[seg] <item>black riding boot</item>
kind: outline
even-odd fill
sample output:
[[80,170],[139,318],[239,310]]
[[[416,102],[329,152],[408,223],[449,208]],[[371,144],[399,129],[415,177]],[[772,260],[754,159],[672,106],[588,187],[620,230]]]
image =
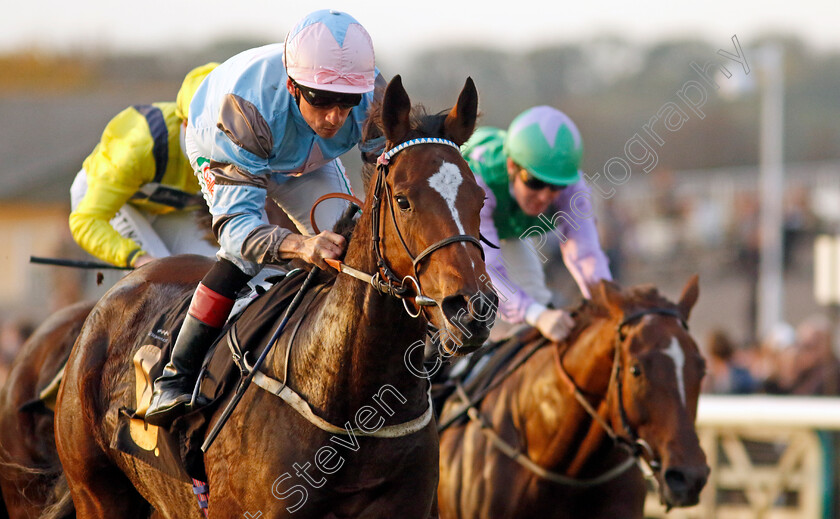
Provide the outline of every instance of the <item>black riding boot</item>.
[[198,374],[208,348],[219,334],[220,329],[208,325],[188,314],[185,319],[172,351],[171,360],[165,367],[162,374],[154,381],[154,391],[151,403],[145,415],[145,421],[151,425],[167,426],[176,418],[183,415],[186,411],[193,392]]

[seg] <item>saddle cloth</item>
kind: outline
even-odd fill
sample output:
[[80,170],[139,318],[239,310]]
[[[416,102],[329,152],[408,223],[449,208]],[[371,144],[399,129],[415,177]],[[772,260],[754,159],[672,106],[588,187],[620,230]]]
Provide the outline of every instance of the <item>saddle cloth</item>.
[[[487,344],[480,349],[452,365],[433,380],[432,393],[438,419],[444,405],[455,392],[457,384],[461,384],[467,396],[472,400],[474,396],[482,392],[491,385],[529,341],[534,334],[534,329],[530,327],[525,327],[515,330],[513,335],[503,340]],[[462,420],[466,421],[466,414]]]
[[241,373],[234,361],[231,345],[235,345],[253,361],[262,351],[285,311],[306,277],[304,271],[294,271],[272,287],[251,300],[246,308],[241,308],[238,314],[230,319],[205,359],[197,386],[197,392],[210,403],[175,420],[168,429],[148,425],[142,418],[151,401],[152,383],[161,373],[170,356],[170,352],[184,319],[192,294],[187,295],[167,308],[136,345],[133,359],[135,380],[135,407],[121,409],[117,427],[111,439],[111,448],[129,455],[168,475],[189,482],[194,479],[206,481],[201,446],[211,417],[236,386]]

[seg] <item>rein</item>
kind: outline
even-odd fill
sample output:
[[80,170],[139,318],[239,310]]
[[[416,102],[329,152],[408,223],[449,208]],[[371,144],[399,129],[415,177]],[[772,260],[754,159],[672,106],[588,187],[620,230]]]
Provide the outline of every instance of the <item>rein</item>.
[[[504,440],[493,428],[476,406],[487,395],[485,390],[478,398],[471,402],[460,383],[455,386],[460,399],[467,403],[455,416],[440,427],[440,432],[466,412],[471,420],[478,423],[481,431],[493,445],[509,458],[541,478],[555,483],[578,488],[584,488],[599,485],[618,477],[635,464],[645,460],[653,474],[661,470],[661,465],[649,444],[636,433],[634,429],[630,426],[623,400],[623,387],[621,379],[622,366],[620,352],[624,337],[622,331],[623,327],[646,315],[656,314],[675,317],[686,330],[689,326],[676,310],[664,308],[650,308],[628,315],[617,325],[611,376],[607,391],[607,399],[611,395],[609,389],[615,379],[620,421],[626,436],[619,435],[610,425],[594,408],[563,366],[561,353],[557,347],[553,351],[556,365],[563,381],[578,402],[594,421],[598,423],[615,444],[628,452],[629,456],[622,462],[600,475],[593,478],[576,478],[550,471],[532,461],[527,455]],[[501,379],[492,385],[488,390],[496,387],[516,369],[522,365],[524,361],[506,371]],[[549,343],[543,338],[526,356],[526,360],[536,351]]]
[[470,410],[481,403],[488,394],[502,383],[529,359],[534,353],[551,343],[544,337],[537,341],[535,345],[515,363],[507,368],[503,373],[471,399],[466,394],[460,381],[456,385],[459,396],[465,405],[453,414],[449,416],[445,422],[438,425],[438,432],[441,433],[457,421],[465,414],[469,414]]

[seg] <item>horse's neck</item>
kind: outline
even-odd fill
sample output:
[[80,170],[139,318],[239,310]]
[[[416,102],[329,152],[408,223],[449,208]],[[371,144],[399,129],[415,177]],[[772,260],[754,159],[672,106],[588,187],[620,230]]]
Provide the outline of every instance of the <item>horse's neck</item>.
[[[329,294],[314,306],[293,346],[290,374],[291,385],[314,407],[323,411],[326,416],[351,419],[359,409],[384,399],[395,413],[394,420],[413,417],[427,407],[426,381],[413,375],[405,365],[404,356],[409,346],[424,337],[424,322],[408,317],[399,299],[375,291],[368,283],[340,274]],[[369,234],[359,232],[367,223],[363,217],[351,242],[345,260],[346,265],[368,273],[376,272]],[[387,395],[387,398],[374,398],[375,395]],[[422,355],[418,353],[415,357],[418,362]]]
[[[532,373],[522,379],[526,382],[520,386],[519,405],[522,423],[527,424],[525,434],[529,456],[542,466],[573,475],[586,465],[593,454],[606,447],[609,439],[602,427],[596,423],[577,401],[566,382],[562,379],[553,351],[549,351],[550,359],[534,359]],[[563,356],[562,364],[568,374],[596,410],[609,422],[606,412],[607,398],[614,347],[614,324],[604,319],[598,319],[585,330]]]

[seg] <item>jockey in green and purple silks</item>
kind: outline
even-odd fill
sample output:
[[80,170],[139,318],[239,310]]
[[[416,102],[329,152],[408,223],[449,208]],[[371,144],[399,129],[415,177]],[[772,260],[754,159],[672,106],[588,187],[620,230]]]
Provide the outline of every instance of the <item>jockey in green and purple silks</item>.
[[611,277],[607,259],[600,246],[592,210],[590,190],[580,177],[579,169],[583,148],[580,132],[568,116],[552,107],[538,106],[525,111],[514,119],[507,131],[489,127],[479,128],[462,148],[462,153],[485,191],[487,199],[481,213],[481,234],[490,241],[501,245],[501,250],[485,248],[487,269],[500,298],[499,310],[502,318],[511,323],[526,322],[537,327],[546,337],[556,341],[562,340],[575,324],[566,311],[547,308],[551,295],[546,287],[542,265],[547,259],[539,250],[545,241],[547,232],[553,232],[560,237],[560,249],[566,266],[578,285],[584,297],[590,297],[588,285]]

